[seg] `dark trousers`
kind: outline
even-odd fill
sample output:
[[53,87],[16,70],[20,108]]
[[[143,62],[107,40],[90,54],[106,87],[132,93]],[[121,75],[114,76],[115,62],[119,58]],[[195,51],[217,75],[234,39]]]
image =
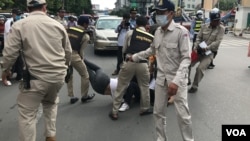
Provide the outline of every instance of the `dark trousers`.
[[21,57],[20,54],[16,61],[14,65],[12,67],[12,71],[11,69],[12,73],[17,73],[16,79],[19,80],[23,78],[23,62]]
[[126,92],[123,97],[125,102],[129,105],[131,104],[132,98],[134,94],[135,97],[135,102],[139,102],[140,100],[140,88],[139,88],[137,83],[132,81],[131,81],[128,87]]
[[[135,97],[134,101],[136,102],[140,102],[140,89],[137,82],[136,77],[132,77],[134,78],[131,80],[126,92],[125,93],[123,97],[125,102],[129,105],[130,105],[132,100],[133,96]],[[150,102],[153,107],[154,101],[154,90],[151,90],[150,88]]]
[[123,47],[122,46],[118,46],[117,55],[117,62],[116,71],[119,72],[120,71],[120,67],[123,62],[123,58],[122,49]]
[[[102,90],[106,88],[108,84],[107,85],[103,85],[107,83],[104,83],[110,81],[110,77],[106,74],[103,71],[100,67],[93,63],[88,61],[89,60],[84,59],[84,62],[86,66],[89,76],[89,80],[92,87],[97,93],[98,91],[98,90],[102,89]],[[101,93],[99,94],[103,94],[105,93]]]
[[4,48],[4,37],[2,36],[0,36],[0,43],[1,41],[0,48],[0,52],[1,54]]
[[197,35],[198,34],[194,34],[193,40],[193,44],[192,49],[194,48],[194,45],[196,41]]

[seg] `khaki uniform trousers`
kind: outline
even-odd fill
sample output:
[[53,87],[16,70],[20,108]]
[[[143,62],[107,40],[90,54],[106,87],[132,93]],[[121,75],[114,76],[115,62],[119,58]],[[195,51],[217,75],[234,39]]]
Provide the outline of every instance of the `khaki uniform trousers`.
[[[72,52],[71,63],[72,67],[78,72],[81,77],[81,96],[84,97],[88,96],[89,86],[89,74],[88,74],[86,66],[79,54],[75,51]],[[67,84],[68,92],[68,96],[70,97],[74,97],[73,86],[73,73],[70,77],[69,82]]]
[[[177,93],[174,97],[175,98],[174,103],[175,108],[177,116],[177,118],[183,141],[194,141],[192,130],[192,124],[191,117],[188,106],[187,97],[187,86],[185,87],[179,87]],[[156,83],[155,88],[155,93],[154,112],[154,118],[156,127],[157,141],[167,141],[166,128],[167,121],[165,112],[167,108],[168,96],[166,92],[167,92],[168,85],[166,83],[168,82],[165,82],[164,86],[160,85]]]
[[[213,59],[213,54],[209,54],[211,55],[203,56],[199,56],[200,59],[198,61],[194,62],[193,61],[189,67],[189,77],[190,77],[191,71],[191,67],[195,66],[196,63],[200,62],[200,63],[196,69],[196,71],[192,86],[194,88],[198,88],[198,85],[199,83],[202,79],[204,75],[205,71]],[[190,78],[188,79],[190,80]]]
[[59,102],[58,93],[62,86],[63,86],[64,82],[52,83],[45,82],[40,80],[31,80],[30,82],[31,88],[29,89],[25,89],[23,88],[23,84],[21,81],[20,86],[20,92],[17,99],[18,110],[19,114],[18,118],[19,126],[19,140],[22,141],[35,141],[36,139],[36,124],[37,120],[36,118],[38,110],[40,103],[42,104],[45,121],[45,136],[48,137],[52,137],[56,136],[56,121],[58,102]]
[[113,108],[112,113],[116,115],[123,99],[123,95],[124,95],[127,88],[130,82],[134,76],[136,76],[139,88],[140,88],[141,95],[140,100],[140,111],[142,112],[148,110],[150,107],[149,85],[149,83],[150,77],[148,65],[147,63],[138,63],[132,62],[128,61],[130,62],[123,62],[123,64],[119,73],[118,78],[118,83],[117,88],[114,95],[113,104]]

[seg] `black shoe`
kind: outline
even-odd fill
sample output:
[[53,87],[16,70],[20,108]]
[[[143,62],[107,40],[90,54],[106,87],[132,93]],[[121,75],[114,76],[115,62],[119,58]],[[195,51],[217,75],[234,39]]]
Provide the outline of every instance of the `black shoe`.
[[191,87],[188,91],[188,93],[193,93],[197,92],[198,89],[193,87]]
[[76,102],[80,99],[76,97],[72,97],[70,100],[71,105],[72,104],[76,103]]
[[149,115],[149,114],[153,114],[153,109],[151,108],[145,111],[140,113],[140,116]]
[[214,67],[215,66],[210,66],[210,65],[206,68],[209,69],[213,69]]
[[81,100],[83,103],[94,98],[95,96],[94,92],[92,95],[89,95],[85,97],[82,97]]
[[22,80],[22,76],[21,75],[17,75],[15,79],[17,81],[21,81]]
[[114,120],[118,120],[118,114],[113,114],[111,111],[109,114],[110,119]]

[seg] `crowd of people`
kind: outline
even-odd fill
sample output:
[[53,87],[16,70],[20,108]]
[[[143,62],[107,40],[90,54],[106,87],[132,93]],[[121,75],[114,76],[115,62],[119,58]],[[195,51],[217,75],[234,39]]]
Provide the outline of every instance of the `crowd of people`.
[[[81,78],[81,102],[86,102],[94,98],[96,94],[89,94],[90,85],[96,93],[104,95],[111,95],[113,102],[112,107],[108,115],[113,120],[119,120],[119,112],[123,112],[129,109],[133,100],[140,103],[140,108],[139,115],[141,116],[153,114],[156,127],[157,141],[167,141],[167,136],[166,132],[167,124],[166,115],[167,105],[173,103],[176,109],[176,113],[183,141],[194,141],[191,116],[188,105],[188,93],[195,93],[198,89],[198,85],[202,79],[206,70],[214,58],[224,34],[224,28],[220,23],[220,11],[216,9],[210,12],[210,23],[206,24],[202,21],[203,13],[197,10],[197,17],[194,22],[191,30],[194,31],[193,47],[191,47],[189,31],[181,25],[176,23],[173,19],[175,15],[175,5],[170,1],[166,0],[162,0],[154,7],[155,15],[155,25],[148,29],[149,21],[148,17],[140,16],[136,17],[137,13],[137,8],[132,8],[129,14],[124,14],[122,22],[117,27],[115,31],[118,35],[118,45],[116,70],[112,74],[118,78],[110,78],[108,74],[103,71],[101,67],[91,62],[85,58],[84,51],[90,39],[87,29],[90,24],[89,17],[81,16],[77,19],[73,15],[67,23],[64,18],[65,10],[60,10],[57,17],[52,18],[46,15],[46,0],[27,0],[27,7],[30,13],[28,17],[20,20],[18,11],[12,10],[13,16],[12,21],[7,22],[9,28],[6,28],[5,45],[3,52],[2,75],[2,80],[5,85],[10,85],[9,79],[15,71],[17,74],[16,78],[20,83],[20,92],[17,99],[18,110],[19,114],[18,118],[19,126],[19,141],[35,141],[36,137],[36,114],[40,104],[42,104],[45,117],[45,131],[46,141],[56,141],[56,120],[58,104],[58,92],[66,81],[71,104],[75,103],[80,99],[73,93],[73,72],[77,71]],[[191,84],[190,73],[191,67],[200,62],[196,70],[194,81],[188,91],[188,85]],[[190,53],[197,55],[198,59],[194,60]]]

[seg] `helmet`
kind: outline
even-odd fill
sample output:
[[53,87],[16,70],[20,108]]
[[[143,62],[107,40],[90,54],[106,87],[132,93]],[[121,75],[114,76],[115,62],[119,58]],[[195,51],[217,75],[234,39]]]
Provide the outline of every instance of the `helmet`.
[[213,8],[211,11],[211,13],[220,13],[220,10],[217,8]]
[[219,9],[218,8],[214,8],[210,11],[209,16],[211,21],[214,20],[219,20],[221,18]]
[[200,15],[198,14],[203,15],[203,11],[202,10],[198,10],[196,14],[198,15]]

